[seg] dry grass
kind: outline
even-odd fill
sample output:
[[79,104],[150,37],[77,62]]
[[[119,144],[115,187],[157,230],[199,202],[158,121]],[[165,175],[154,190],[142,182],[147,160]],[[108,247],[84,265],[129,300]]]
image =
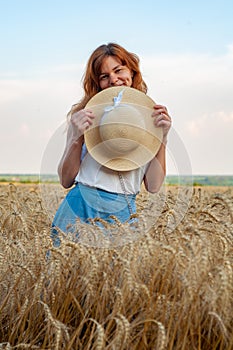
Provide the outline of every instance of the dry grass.
[[[65,349],[69,350],[106,349],[123,349],[212,350],[216,349],[229,350],[233,349],[233,276],[232,272],[233,262],[233,198],[232,189],[215,190],[195,188],[192,192],[188,209],[185,204],[186,192],[179,194],[179,189],[171,188],[156,196],[154,204],[141,194],[138,204],[141,214],[140,224],[133,233],[129,228],[116,223],[115,234],[123,239],[125,235],[137,234],[137,240],[121,245],[116,244],[108,248],[91,246],[80,244],[68,238],[62,238],[60,249],[53,248],[50,236],[51,219],[47,205],[45,205],[38,186],[16,186],[10,185],[0,187],[0,349]],[[54,209],[60,200],[60,193],[56,186],[48,186],[46,193]],[[90,232],[78,222],[77,226],[84,236]],[[156,218],[148,231],[145,227],[152,218]],[[46,253],[50,249],[50,258],[46,260]],[[146,205],[150,209],[142,211]]]

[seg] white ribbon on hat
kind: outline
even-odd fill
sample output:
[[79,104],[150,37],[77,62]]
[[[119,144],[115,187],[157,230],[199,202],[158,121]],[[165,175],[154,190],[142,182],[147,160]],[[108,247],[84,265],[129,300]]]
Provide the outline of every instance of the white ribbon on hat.
[[125,89],[125,88],[119,92],[117,96],[113,98],[113,100],[114,104],[112,106],[108,106],[104,108],[104,112],[109,112],[111,111],[119,105],[122,99],[123,93]]

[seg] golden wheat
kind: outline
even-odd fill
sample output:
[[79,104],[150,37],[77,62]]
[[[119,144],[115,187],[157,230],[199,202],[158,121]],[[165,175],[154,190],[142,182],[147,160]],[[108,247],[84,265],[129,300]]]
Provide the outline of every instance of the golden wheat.
[[[138,220],[133,229],[127,224],[123,225],[115,218],[115,223],[110,227],[105,223],[105,235],[99,228],[95,219],[92,225],[85,225],[77,221],[76,229],[79,234],[79,240],[69,233],[67,236],[60,232],[60,248],[54,248],[50,235],[52,213],[58,206],[65,193],[59,186],[47,185],[43,188],[37,185],[21,186],[11,184],[0,187],[0,349],[50,349],[85,350],[89,349],[128,350],[160,349],[173,350],[233,350],[233,198],[232,189],[216,189],[194,188],[190,197],[190,189],[176,187],[166,188],[155,196],[151,196],[143,192],[138,196]],[[110,239],[105,238],[108,231]]]

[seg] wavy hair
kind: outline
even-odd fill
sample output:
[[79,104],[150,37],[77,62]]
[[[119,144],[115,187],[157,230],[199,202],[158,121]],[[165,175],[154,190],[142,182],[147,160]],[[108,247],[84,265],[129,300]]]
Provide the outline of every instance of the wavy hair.
[[136,54],[129,52],[121,46],[115,43],[107,43],[109,44],[104,44],[95,49],[88,60],[85,73],[83,77],[83,81],[84,95],[80,102],[72,106],[72,110],[68,113],[71,114],[84,108],[88,101],[96,94],[101,90],[99,84],[99,77],[101,73],[101,66],[104,59],[109,56],[113,56],[118,58],[121,62],[121,64],[127,66],[133,74],[132,81],[132,87],[137,89],[147,94],[147,86],[142,77],[139,67],[139,58]]

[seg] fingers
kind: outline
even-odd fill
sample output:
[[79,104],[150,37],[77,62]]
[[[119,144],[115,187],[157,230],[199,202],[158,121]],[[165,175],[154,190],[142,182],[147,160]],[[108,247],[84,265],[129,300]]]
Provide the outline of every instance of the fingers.
[[168,125],[172,124],[171,123],[171,118],[167,115],[163,113],[160,113],[155,119],[155,126],[160,127]]
[[71,116],[71,122],[72,126],[77,127],[80,133],[83,134],[85,130],[87,130],[92,123],[92,122],[95,117],[92,111],[83,109],[75,113]]
[[166,107],[161,105],[158,105],[154,106],[154,111],[151,116],[155,118],[155,125],[158,126],[163,125],[165,121],[165,123],[171,123],[171,117],[169,115]]
[[154,113],[153,111],[152,116],[154,119],[154,125],[157,127],[162,127],[163,129],[163,136],[166,137],[169,130],[171,126],[171,118],[168,112],[166,107],[161,105],[155,105],[154,108]]

